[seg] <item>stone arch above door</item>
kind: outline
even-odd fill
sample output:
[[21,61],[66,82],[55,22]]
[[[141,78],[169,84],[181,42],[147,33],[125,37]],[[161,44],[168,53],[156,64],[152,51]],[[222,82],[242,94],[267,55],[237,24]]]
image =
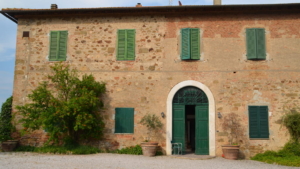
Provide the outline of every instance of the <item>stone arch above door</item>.
[[206,95],[208,99],[209,103],[209,155],[214,156],[215,156],[215,128],[215,103],[212,92],[210,91],[208,87],[201,83],[196,81],[191,80],[187,80],[179,83],[172,88],[168,95],[167,100],[167,108],[166,115],[167,119],[166,138],[166,151],[167,155],[171,155],[171,149],[172,129],[172,105],[173,97],[175,96],[176,92],[180,90],[181,88],[189,86],[193,86],[198,88],[202,90]]

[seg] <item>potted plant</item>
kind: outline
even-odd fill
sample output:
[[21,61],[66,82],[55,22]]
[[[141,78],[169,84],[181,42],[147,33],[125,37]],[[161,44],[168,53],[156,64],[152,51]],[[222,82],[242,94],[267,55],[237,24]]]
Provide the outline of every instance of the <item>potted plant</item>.
[[161,129],[163,125],[160,120],[158,116],[154,114],[147,114],[141,119],[140,124],[146,126],[147,130],[147,136],[145,140],[145,142],[141,143],[141,146],[143,151],[143,155],[148,156],[155,156],[158,144],[158,142],[156,142],[150,141],[153,136],[157,133],[159,129]]
[[12,97],[11,97],[7,99],[5,103],[4,102],[1,109],[0,120],[0,140],[2,148],[2,152],[3,151],[9,152],[7,151],[12,151],[16,148],[18,141],[16,140],[12,140],[11,135],[12,129],[13,131],[13,126],[11,122],[12,118],[12,113],[11,115],[12,107]]
[[239,151],[240,145],[238,144],[239,140],[239,139],[243,134],[243,129],[241,128],[240,119],[239,119],[237,114],[233,113],[231,113],[224,117],[224,121],[222,126],[224,130],[228,132],[228,140],[229,144],[226,145],[222,145],[222,149],[224,157],[224,158],[234,160],[238,159],[239,155]]

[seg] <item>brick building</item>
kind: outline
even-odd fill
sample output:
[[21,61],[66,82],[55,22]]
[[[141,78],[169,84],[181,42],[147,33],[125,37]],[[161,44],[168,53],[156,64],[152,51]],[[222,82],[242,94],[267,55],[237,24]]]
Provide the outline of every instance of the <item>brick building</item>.
[[[104,117],[106,126],[105,136],[98,146],[110,149],[121,148],[138,144],[144,140],[146,129],[137,122],[147,113],[158,114],[165,126],[155,139],[167,154],[171,153],[171,140],[184,143],[186,150],[197,154],[222,155],[221,145],[227,143],[230,132],[223,127],[229,114],[234,113],[241,125],[242,134],[237,142],[241,145],[241,152],[247,157],[266,150],[277,150],[289,140],[288,132],[280,123],[281,116],[288,110],[298,105],[300,98],[299,66],[300,62],[300,4],[244,5],[179,6],[143,7],[140,3],[135,7],[67,9],[60,9],[53,5],[51,9],[2,9],[1,13],[18,24],[17,35],[16,58],[13,96],[14,100],[13,105],[21,105],[29,101],[26,97],[45,77],[49,71],[49,66],[61,60],[82,73],[92,73],[98,81],[107,82]],[[124,116],[129,116],[127,121],[117,121]],[[123,123],[124,127],[116,127]]]

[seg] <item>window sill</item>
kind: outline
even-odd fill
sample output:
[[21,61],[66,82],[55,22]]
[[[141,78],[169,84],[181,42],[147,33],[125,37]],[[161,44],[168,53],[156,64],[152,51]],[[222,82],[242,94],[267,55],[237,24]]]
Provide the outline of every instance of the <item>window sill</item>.
[[49,60],[49,62],[56,62],[63,61],[67,61],[65,60]]
[[270,138],[250,138],[250,140],[270,140]]
[[118,61],[136,61],[134,60],[115,60]]

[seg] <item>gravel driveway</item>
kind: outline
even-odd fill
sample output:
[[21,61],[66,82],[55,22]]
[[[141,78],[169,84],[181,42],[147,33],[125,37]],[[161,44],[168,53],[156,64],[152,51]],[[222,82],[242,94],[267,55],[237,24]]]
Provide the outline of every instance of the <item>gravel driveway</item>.
[[0,152],[0,168],[3,169],[93,169],[97,168],[102,169],[197,169],[266,169],[277,169],[292,168],[294,167],[279,166],[277,165],[267,164],[255,161],[247,160],[235,160],[237,161],[227,160],[219,157],[211,159],[205,160],[196,160],[182,159],[172,158],[167,156],[149,157],[133,155],[108,154],[104,153],[91,155],[54,155],[48,154],[26,153],[6,153]]

